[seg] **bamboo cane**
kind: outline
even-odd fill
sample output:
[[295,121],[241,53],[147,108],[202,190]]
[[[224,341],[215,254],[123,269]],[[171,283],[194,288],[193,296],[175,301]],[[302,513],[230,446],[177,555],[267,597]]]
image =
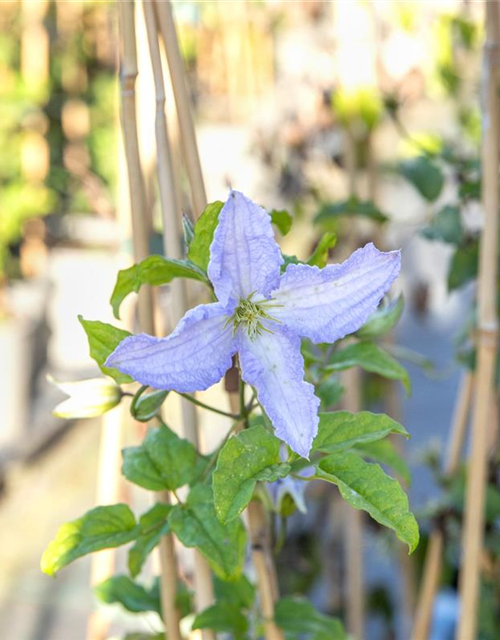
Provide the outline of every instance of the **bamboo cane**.
[[[134,260],[138,262],[145,258],[149,253],[149,220],[146,214],[147,208],[147,201],[139,149],[136,110],[135,83],[138,74],[135,29],[134,4],[133,0],[125,0],[119,3],[122,49],[121,89],[122,103],[122,126],[128,177],[133,236]],[[154,320],[152,291],[150,287],[146,286],[140,288],[138,310],[141,329],[148,333],[154,334]]]
[[[99,451],[99,463],[97,475],[96,504],[101,505],[115,504],[119,500],[120,488],[120,455],[122,435],[122,425],[125,419],[124,405],[120,405],[102,417]],[[91,556],[91,573],[90,582],[91,586],[96,586],[113,575],[116,563],[116,549],[107,549]],[[98,609],[91,612],[87,623],[86,636],[87,640],[103,640],[107,637],[110,621],[109,613],[102,609]]]
[[[192,193],[192,198],[195,208],[195,216],[202,212],[207,202],[199,158],[184,77],[184,72],[179,50],[174,22],[169,1],[155,0],[158,21],[165,49],[173,91],[176,100],[181,142]],[[252,552],[252,556],[257,576],[257,585],[261,601],[262,612],[265,619],[265,634],[266,640],[284,640],[284,635],[274,622],[274,605],[277,598],[277,582],[271,554],[264,549],[255,547]],[[249,527],[252,536],[262,532],[262,527],[267,527],[267,522],[259,514],[257,509],[252,508],[248,511]],[[232,412],[238,413],[240,408],[238,394],[230,393],[229,398]]]
[[184,67],[180,51],[170,0],[156,0],[156,7],[160,31],[165,48],[177,110],[181,135],[181,145],[191,191],[194,216],[200,215],[206,205],[206,196],[197,145],[190,101],[184,74]]
[[484,509],[487,478],[489,410],[492,402],[497,350],[498,325],[497,316],[497,277],[499,214],[499,126],[500,100],[498,92],[500,35],[498,0],[492,0],[486,3],[485,20],[486,39],[484,47],[484,87],[482,161],[482,196],[485,219],[481,237],[478,284],[478,335],[477,344],[478,358],[477,362],[471,452],[469,460],[462,545],[462,569],[460,579],[461,613],[457,636],[458,640],[473,640],[476,636],[478,598],[480,583],[480,565],[484,531]]
[[[346,589],[347,595],[346,618],[348,632],[357,640],[363,640],[365,621],[365,597],[363,585],[363,512],[346,506],[345,527],[344,531],[346,550]],[[361,373],[358,367],[344,372],[345,391],[345,409],[354,413],[361,411]],[[349,125],[346,129],[346,146],[345,151],[349,194],[354,197],[357,193],[357,174],[356,141]],[[353,225],[348,243],[356,245],[356,230]],[[351,246],[352,251],[355,246]]]
[[[346,581],[347,603],[346,612],[347,628],[350,634],[357,640],[361,640],[364,636],[365,612],[365,601],[363,583],[363,512],[345,505],[345,511]],[[344,376],[345,386],[345,409],[354,413],[361,411],[361,377],[359,368],[354,368],[345,372]]]
[[[432,617],[433,606],[440,579],[444,546],[443,532],[439,529],[434,529],[430,537],[423,572],[413,631],[412,640],[427,640]],[[448,447],[443,467],[443,473],[451,478],[456,472],[459,465],[461,452],[463,447],[470,409],[473,386],[473,376],[469,371],[463,374],[458,392]]]
[[[251,501],[246,511],[250,538],[252,561],[256,574],[257,588],[259,596],[261,614],[264,620],[264,628],[265,640],[284,640],[284,634],[274,621],[274,609],[276,601],[279,597],[277,580],[274,563],[270,549],[269,528],[264,507],[260,501]],[[240,402],[238,393],[228,392],[231,411],[236,414],[240,412]]]
[[[154,5],[152,0],[143,0],[143,7],[152,65],[156,96],[156,112],[155,121],[157,144],[157,159],[158,179],[163,222],[163,233],[165,249],[168,256],[177,259],[182,257],[179,223],[179,215],[180,210],[178,189],[171,152],[165,112],[166,97],[162,63],[158,39],[157,18]],[[212,577],[208,564],[200,553],[195,551],[195,594],[197,611],[202,611],[212,605],[214,601]],[[184,281],[179,279],[172,283],[172,306],[174,323],[178,321],[188,308],[187,293]],[[195,408],[192,403],[182,400],[183,430],[188,439],[198,448],[197,418]],[[203,640],[215,640],[215,633],[210,629],[204,629],[202,633]]]
[[[134,0],[123,0],[119,3],[120,31],[122,54],[122,125],[129,184],[135,261],[143,260],[149,253],[149,226],[147,218],[146,197],[138,141],[135,99],[135,82],[138,74],[135,29]],[[179,613],[176,606],[176,586],[178,571],[172,535],[166,535],[161,538],[159,545],[161,572],[161,605],[169,640],[181,640],[179,625]],[[142,287],[139,296],[139,319],[142,330],[154,334],[154,309],[151,288]],[[158,496],[164,500],[169,500],[168,494]]]
[[[403,545],[398,545],[397,555],[402,581],[402,610],[405,627],[409,629],[415,608],[416,595],[415,590],[415,563],[413,557],[408,555]],[[375,131],[369,131],[366,140],[365,149],[367,168],[367,177],[366,186],[368,199],[376,205],[378,198],[378,176],[374,141]],[[386,398],[386,412],[394,419],[399,421],[401,417],[401,409],[398,392],[394,380],[385,380],[383,384]],[[384,233],[382,228],[377,226],[374,231],[373,238],[376,245],[380,250],[385,250]],[[400,454],[404,456],[404,450],[400,438],[394,437],[394,444]],[[391,332],[386,339],[391,342],[394,336]]]
[[279,629],[274,621],[274,609],[276,598],[276,590],[277,586],[272,579],[273,573],[269,565],[269,554],[265,552],[269,547],[269,528],[264,508],[261,502],[251,500],[247,511],[251,544],[252,562],[256,572],[261,611],[264,621],[265,636],[266,640],[284,640],[283,632]]

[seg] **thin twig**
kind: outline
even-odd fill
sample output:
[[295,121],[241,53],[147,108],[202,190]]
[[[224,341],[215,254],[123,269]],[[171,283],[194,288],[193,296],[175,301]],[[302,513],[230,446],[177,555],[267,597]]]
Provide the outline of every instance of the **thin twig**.
[[226,417],[230,418],[234,420],[239,420],[242,416],[239,414],[230,413],[216,408],[206,404],[198,400],[193,396],[189,394],[180,392],[177,394],[184,398],[193,404],[202,408]]

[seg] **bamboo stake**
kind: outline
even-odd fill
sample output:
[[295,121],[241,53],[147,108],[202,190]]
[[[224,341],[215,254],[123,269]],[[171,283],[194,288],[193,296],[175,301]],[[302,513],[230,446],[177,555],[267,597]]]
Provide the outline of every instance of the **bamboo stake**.
[[478,599],[480,583],[480,572],[484,530],[484,508],[487,479],[489,412],[494,395],[493,391],[497,350],[498,326],[496,304],[499,218],[499,128],[500,98],[498,93],[500,34],[498,0],[492,0],[486,3],[485,19],[486,41],[484,47],[484,91],[482,157],[482,196],[485,219],[481,237],[478,284],[478,326],[476,382],[472,431],[472,442],[468,470],[462,549],[462,569],[460,579],[461,614],[457,636],[458,640],[473,640],[476,636]]
[[[347,600],[346,615],[348,632],[357,640],[363,640],[365,623],[365,597],[363,583],[363,512],[346,505],[345,529],[346,561],[346,582]],[[361,411],[361,373],[359,368],[353,368],[344,372],[345,389],[345,409],[354,413]],[[348,187],[350,196],[355,196],[357,192],[357,172],[356,141],[349,125],[346,129],[346,163],[348,175]],[[356,231],[353,226],[348,241],[349,245],[356,244]],[[356,248],[351,246],[350,250]]]
[[[147,200],[140,156],[137,125],[135,83],[138,75],[134,9],[133,0],[125,0],[119,3],[122,48],[121,90],[122,102],[122,119],[123,137],[128,175],[130,204],[132,221],[134,256],[135,261],[139,262],[149,254],[149,221],[147,215]],[[147,333],[154,334],[154,322],[152,289],[148,286],[142,286],[139,292],[139,299],[138,310],[141,329]]]
[[[443,532],[439,529],[434,529],[431,534],[425,560],[413,631],[412,640],[427,640],[431,624],[434,600],[439,584],[441,573],[444,544]],[[462,377],[458,392],[450,436],[443,468],[444,474],[450,477],[454,475],[458,468],[466,432],[471,402],[473,386],[473,375],[469,372],[465,372]]]
[[[120,457],[122,426],[124,419],[124,406],[120,405],[102,417],[99,450],[99,459],[97,477],[96,497],[95,501],[97,505],[115,504],[119,500],[120,484]],[[90,582],[91,586],[96,586],[111,576],[115,570],[116,560],[116,549],[107,549],[91,556],[91,573]],[[104,640],[109,630],[109,613],[102,609],[96,609],[90,615],[87,623],[86,636],[87,640]]]
[[453,420],[449,443],[443,467],[443,471],[446,476],[452,476],[457,472],[460,461],[461,454],[465,438],[468,419],[471,405],[474,382],[474,376],[470,371],[466,371],[463,375],[460,383],[456,405]]
[[[157,144],[157,159],[158,179],[163,222],[163,233],[165,249],[168,256],[176,259],[182,258],[178,211],[180,213],[179,196],[170,145],[165,112],[166,97],[162,63],[158,39],[157,18],[152,0],[143,0],[143,7],[152,65],[156,96],[156,112],[155,121]],[[215,602],[211,571],[205,559],[195,550],[195,595],[197,612],[203,611]],[[196,410],[192,403],[181,399],[183,419],[183,430],[186,437],[199,449]],[[181,318],[188,308],[187,293],[184,281],[180,279],[172,282],[172,309],[175,323]],[[215,640],[215,632],[210,629],[204,629],[201,635],[204,640]]]
[[[402,608],[405,630],[410,628],[416,601],[415,584],[415,565],[413,557],[408,555],[403,545],[398,545],[397,554],[402,582]],[[378,193],[378,176],[374,141],[375,131],[371,130],[367,135],[365,147],[367,167],[367,180],[366,187],[368,199],[376,205]],[[401,409],[398,392],[394,381],[385,380],[384,385],[386,400],[386,411],[394,419],[399,421],[401,417]],[[381,250],[385,249],[383,230],[378,226],[374,229],[373,238],[376,245]],[[394,437],[395,446],[400,454],[404,456],[404,450],[400,438]],[[391,341],[393,337],[392,332],[386,338]]]
[[[284,640],[284,634],[274,621],[274,608],[279,595],[275,567],[270,548],[269,528],[264,507],[261,502],[252,500],[249,504],[246,512],[250,537],[252,561],[256,574],[257,588],[259,596],[261,613],[264,620],[264,630],[265,640]],[[230,408],[233,413],[239,413],[240,409],[239,393],[228,392]]]
[[264,507],[260,501],[251,501],[247,508],[252,557],[252,562],[256,572],[261,611],[264,621],[265,636],[266,640],[284,640],[283,633],[274,622],[274,609],[276,598],[276,587],[272,579],[272,571],[269,565],[269,555],[265,552],[269,547],[269,528]]
[[190,100],[185,80],[183,63],[180,51],[170,0],[156,0],[156,7],[160,31],[165,48],[176,105],[181,133],[181,145],[192,197],[193,211],[196,217],[204,210],[207,202],[197,145]]
[[[348,632],[357,640],[361,640],[364,636],[365,614],[365,597],[363,583],[363,512],[353,508],[346,504],[345,538],[346,552],[346,574],[347,608],[346,615]],[[345,386],[345,409],[354,413],[361,411],[361,376],[359,368],[354,368],[345,372],[344,376]]]
[[[147,217],[146,198],[138,141],[135,98],[135,82],[138,74],[135,29],[134,0],[122,0],[119,4],[120,30],[122,53],[122,124],[129,183],[135,261],[143,260],[149,253],[149,226]],[[181,640],[179,625],[180,616],[176,606],[176,587],[178,571],[172,535],[166,535],[161,538],[159,545],[161,572],[161,605],[167,633],[169,640]],[[151,288],[142,286],[139,297],[139,316],[141,329],[154,335],[154,308]],[[169,501],[169,495],[160,494],[159,499]]]
[[[207,203],[199,158],[184,77],[184,72],[178,45],[176,32],[169,1],[156,0],[156,9],[160,31],[164,43],[173,91],[176,100],[180,135],[196,215],[202,212]],[[263,548],[254,546],[252,556],[257,576],[257,585],[260,596],[263,615],[265,619],[265,634],[266,640],[284,640],[284,635],[274,622],[274,605],[277,598],[277,581],[271,555]],[[261,506],[256,509],[252,508],[248,511],[249,527],[254,536],[261,535],[267,524],[264,518],[259,515],[258,510]],[[231,410],[236,413],[240,412],[238,393],[229,393],[229,398]]]

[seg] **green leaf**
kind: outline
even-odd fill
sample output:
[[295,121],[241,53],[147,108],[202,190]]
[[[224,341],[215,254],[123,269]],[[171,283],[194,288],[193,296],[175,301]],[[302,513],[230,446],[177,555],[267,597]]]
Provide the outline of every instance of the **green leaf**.
[[145,387],[143,387],[135,394],[130,407],[130,414],[138,421],[143,422],[147,422],[157,416],[161,407],[169,392],[168,390],[155,390],[150,393],[144,394]]
[[140,517],[139,521],[140,533],[128,554],[128,566],[130,574],[135,577],[139,574],[148,556],[160,541],[161,537],[170,532],[170,526],[168,523],[167,518],[172,508],[170,504],[156,503],[153,507]]
[[220,522],[215,512],[212,490],[209,486],[197,485],[191,489],[186,504],[174,506],[169,517],[169,522],[173,531],[182,543],[188,547],[196,547],[205,557],[217,575],[223,579],[229,580],[237,578],[240,574],[243,566],[246,538],[246,532],[240,519],[235,519],[225,525]]
[[213,489],[216,513],[220,521],[225,523],[240,515],[251,499],[258,480],[274,481],[279,477],[285,477],[291,468],[282,464],[279,456],[281,444],[280,440],[270,433],[262,426],[257,425],[241,432],[228,440],[219,454],[216,470],[213,475]]
[[307,265],[316,266],[323,268],[328,263],[329,250],[335,246],[337,241],[337,235],[333,232],[327,232],[322,235],[314,251],[307,261]]
[[226,601],[238,605],[239,607],[248,609],[252,607],[255,599],[255,588],[245,575],[241,574],[236,580],[228,581],[222,580],[215,576],[214,579],[214,590],[217,601]]
[[404,307],[404,298],[402,293],[397,299],[386,305],[380,307],[370,316],[365,324],[356,332],[356,336],[362,339],[371,339],[378,338],[388,333],[398,322],[402,314]]
[[130,481],[142,487],[153,491],[174,490],[195,480],[201,471],[202,461],[191,443],[184,439],[180,438],[165,425],[149,430],[141,446],[123,449],[123,462],[122,471],[124,476]]
[[272,222],[278,229],[283,236],[288,234],[292,227],[293,219],[291,215],[288,211],[284,210],[276,210],[274,209],[269,212],[271,217]]
[[126,575],[115,575],[101,583],[94,588],[94,593],[99,600],[107,604],[120,604],[127,610],[133,613],[138,613],[154,611],[161,617],[160,591],[157,579],[149,590],[137,583]]
[[210,255],[210,246],[212,242],[214,233],[218,223],[218,218],[224,203],[220,201],[216,201],[207,205],[207,206],[196,222],[194,228],[194,233],[187,256],[190,261],[205,272],[207,271]]
[[444,177],[440,168],[431,160],[426,156],[419,156],[403,162],[399,165],[398,169],[401,175],[407,179],[428,202],[433,202],[438,198],[444,185]]
[[339,411],[328,413],[319,413],[320,418],[317,437],[313,440],[312,450],[330,453],[340,451],[369,442],[382,439],[391,433],[396,433],[408,437],[408,433],[404,427],[385,414],[377,414],[366,411],[351,413],[347,411]]
[[41,570],[48,575],[54,575],[61,569],[78,558],[102,549],[118,547],[136,539],[140,531],[133,514],[128,506],[124,504],[96,507],[77,519],[61,526],[55,538],[46,549],[41,560]]
[[279,600],[275,606],[275,621],[277,625],[294,638],[302,637],[302,634],[307,634],[315,640],[348,640],[341,622],[337,619],[318,612],[311,603],[304,599],[298,598],[287,597]]
[[449,269],[448,276],[448,289],[451,291],[459,288],[471,280],[476,279],[478,272],[479,250],[479,246],[477,242],[458,247],[453,255]]
[[282,274],[283,273],[284,273],[289,265],[292,264],[304,264],[304,262],[300,260],[294,255],[281,254],[284,260],[280,270]]
[[362,217],[370,219],[378,223],[385,223],[389,218],[377,208],[373,202],[359,200],[355,196],[343,201],[332,203],[323,203],[317,215],[313,218],[315,223],[325,223],[340,217],[347,216]]
[[321,460],[317,467],[317,477],[336,484],[344,500],[357,509],[365,510],[379,523],[394,530],[399,539],[409,545],[410,554],[416,547],[419,540],[418,524],[409,509],[407,497],[397,480],[385,474],[380,465],[367,463],[355,453],[349,452],[342,452],[333,454]]
[[339,379],[331,376],[319,384],[316,388],[315,394],[321,399],[321,410],[327,410],[340,401],[344,392],[344,388]]
[[434,240],[457,245],[461,243],[464,237],[464,232],[461,219],[459,206],[445,205],[434,217],[431,224],[422,230],[422,235],[430,240]]
[[393,470],[403,481],[407,485],[411,485],[411,474],[407,462],[398,452],[393,442],[389,439],[384,439],[371,442],[360,443],[353,450],[364,458],[368,458],[373,461],[387,466]]
[[128,375],[122,373],[117,369],[103,366],[108,357],[117,347],[123,339],[131,335],[128,331],[123,330],[102,322],[85,320],[80,314],[78,318],[87,336],[90,350],[90,355],[96,362],[103,373],[113,378],[119,384],[133,382],[133,379]]
[[400,380],[409,394],[411,391],[411,385],[408,373],[391,355],[375,344],[370,342],[359,342],[350,345],[334,353],[325,371],[338,371],[347,369],[355,366],[359,366],[365,370],[382,376],[389,379]]
[[212,629],[216,632],[225,632],[232,633],[235,640],[239,640],[244,637],[248,629],[248,624],[247,617],[243,614],[238,605],[230,602],[221,601],[206,609],[197,615],[193,623],[192,629]]
[[207,282],[205,273],[197,266],[191,262],[183,260],[168,259],[158,255],[153,255],[127,269],[119,271],[117,281],[110,300],[115,318],[119,318],[119,310],[122,302],[130,293],[139,291],[142,285],[147,284],[154,286],[164,285],[179,277]]
[[183,214],[182,219],[182,224],[185,244],[188,250],[192,242],[194,235],[194,226],[191,220],[187,214]]

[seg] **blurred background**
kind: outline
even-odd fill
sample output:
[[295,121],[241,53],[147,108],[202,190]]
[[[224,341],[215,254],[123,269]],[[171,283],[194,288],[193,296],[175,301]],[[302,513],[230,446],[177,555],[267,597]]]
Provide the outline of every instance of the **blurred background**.
[[[439,471],[440,451],[447,439],[461,372],[474,361],[466,323],[471,314],[477,258],[480,123],[479,92],[484,3],[459,0],[415,2],[401,0],[333,2],[264,0],[252,2],[174,2],[175,16],[194,107],[198,142],[209,200],[225,199],[229,186],[241,190],[270,209],[288,209],[295,222],[281,242],[285,252],[302,258],[312,252],[323,230],[335,230],[340,239],[330,256],[333,262],[344,258],[345,246],[373,241],[385,248],[403,248],[403,274],[397,286],[406,299],[404,315],[388,347],[408,369],[414,386],[410,397],[397,387],[388,410],[412,433],[404,455],[415,479],[409,494],[425,534],[427,524],[444,513],[451,517],[441,603],[456,613],[456,583],[463,476],[442,487]],[[48,372],[58,380],[75,380],[98,375],[77,316],[111,322],[110,296],[118,269],[131,260],[128,195],[119,128],[118,21],[116,2],[32,0],[1,0],[0,5],[0,583],[0,638],[12,640],[79,640],[87,637],[87,620],[96,603],[89,588],[90,570],[87,560],[74,564],[54,580],[39,573],[39,556],[60,525],[95,504],[101,433],[101,420],[66,422],[51,415],[62,394],[46,380]],[[334,516],[325,524],[322,502],[312,491],[308,515],[292,520],[291,539],[279,557],[285,590],[307,592],[325,611],[342,612],[344,595],[337,585],[343,569]],[[392,542],[375,527],[367,526],[363,538],[368,616],[366,638],[407,640],[425,542],[411,565],[403,570]],[[141,150],[152,207],[155,193],[154,90],[142,12],[137,12],[139,71],[137,90]],[[498,580],[487,582],[480,638],[500,638]],[[383,398],[380,381],[374,376],[364,379],[364,407],[378,408]],[[131,628],[126,614],[111,611],[111,631]],[[498,521],[498,494],[492,485],[492,522]],[[153,235],[151,251],[162,253],[159,227]],[[439,630],[438,611],[432,640],[452,638]],[[129,424],[128,440],[137,438],[137,428]],[[497,531],[491,545],[500,549]],[[168,286],[161,298],[168,307]],[[130,489],[119,488],[125,500]]]

